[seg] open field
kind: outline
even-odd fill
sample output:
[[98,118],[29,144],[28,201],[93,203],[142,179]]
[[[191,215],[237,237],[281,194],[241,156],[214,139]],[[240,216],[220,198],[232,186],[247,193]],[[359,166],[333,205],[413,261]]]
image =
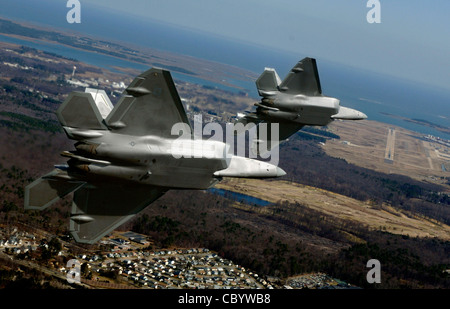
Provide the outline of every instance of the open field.
[[[348,162],[366,168],[386,173],[405,175],[418,180],[444,185],[446,181],[443,177],[450,177],[450,172],[443,170],[442,166],[447,166],[450,162],[450,148],[438,143],[421,139],[422,134],[384,123],[366,120],[353,122],[336,121],[329,125],[329,130],[340,136],[341,140],[330,140],[322,147],[328,155],[345,159]],[[446,185],[447,189],[450,190],[450,186]]]
[[409,213],[384,205],[381,207],[374,207],[368,202],[363,202],[341,195],[321,189],[295,183],[284,181],[267,181],[255,179],[227,179],[216,185],[216,187],[241,193],[273,202],[286,201],[293,203],[299,203],[330,216],[360,223],[372,230],[380,230],[389,232],[394,234],[407,235],[414,237],[437,237],[444,240],[450,240],[450,227],[444,224],[420,217],[414,216]]

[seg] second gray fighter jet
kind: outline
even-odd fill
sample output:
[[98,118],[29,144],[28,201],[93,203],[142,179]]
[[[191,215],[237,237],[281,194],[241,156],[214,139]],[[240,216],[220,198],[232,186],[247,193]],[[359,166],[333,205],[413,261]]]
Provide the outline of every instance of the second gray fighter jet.
[[[279,123],[279,134],[278,141],[270,141],[271,133],[266,134],[268,138],[258,137],[259,149],[271,149],[277,145],[279,141],[283,141],[306,125],[315,126],[324,126],[337,119],[348,120],[360,120],[368,118],[365,114],[357,110],[341,106],[339,100],[334,97],[323,96],[316,61],[315,59],[307,57],[298,62],[290,71],[282,82],[274,68],[266,68],[265,70],[256,81],[258,92],[262,98],[260,102],[255,103],[256,111],[243,114],[238,114],[238,122],[245,124],[252,123],[258,124],[263,122],[270,123]],[[266,143],[265,148],[260,147]]]

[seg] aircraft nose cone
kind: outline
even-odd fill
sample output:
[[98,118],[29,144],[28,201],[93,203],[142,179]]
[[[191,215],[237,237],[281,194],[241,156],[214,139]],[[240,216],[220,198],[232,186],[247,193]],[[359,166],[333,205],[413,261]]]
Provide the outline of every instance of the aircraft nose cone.
[[366,114],[357,110],[350,108],[342,106],[341,106],[338,113],[330,117],[333,119],[352,120],[359,120],[366,119],[368,118]]
[[286,175],[286,172],[282,169],[278,167],[277,168],[277,177],[280,177]]

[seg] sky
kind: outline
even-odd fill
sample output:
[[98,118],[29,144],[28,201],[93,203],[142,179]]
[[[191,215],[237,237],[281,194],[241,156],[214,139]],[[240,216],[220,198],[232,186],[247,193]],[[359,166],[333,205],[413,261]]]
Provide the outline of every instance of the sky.
[[[103,10],[105,16],[114,11],[144,19],[168,23],[174,26],[267,47],[322,60],[327,60],[380,73],[433,85],[450,90],[450,0],[444,0],[376,0],[380,5],[380,15],[381,23],[368,23],[367,14],[372,8],[367,6],[369,0],[127,0],[79,0],[81,4],[81,22],[85,12],[94,6]],[[64,19],[63,13],[70,10],[66,7],[67,0],[16,0],[22,12],[29,11],[44,15],[39,18],[50,22],[57,19]],[[46,12],[38,9],[44,3],[55,2],[55,12]],[[2,12],[2,2],[12,0],[0,0],[0,15],[8,15],[8,12]]]
[[304,54],[382,73],[427,83],[450,89],[450,1],[446,0],[425,1],[421,0],[399,0],[393,1],[379,0],[381,23],[368,23],[367,16],[372,7],[367,7],[368,1],[364,0],[203,0],[135,0],[131,1],[115,0],[89,0],[90,3],[142,17],[149,18],[196,30],[208,32],[212,34],[278,49]]

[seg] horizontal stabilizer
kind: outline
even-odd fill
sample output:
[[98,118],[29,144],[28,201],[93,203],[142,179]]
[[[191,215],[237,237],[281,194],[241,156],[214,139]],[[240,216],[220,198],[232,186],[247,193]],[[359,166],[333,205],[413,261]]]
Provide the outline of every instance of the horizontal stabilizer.
[[131,186],[104,184],[94,185],[88,184],[75,192],[72,207],[70,226],[71,233],[77,242],[92,244],[96,242],[108,233],[132,218],[147,206],[165,193],[165,189],[156,187],[140,186],[135,185]]
[[82,186],[85,182],[80,182],[64,180],[61,176],[68,176],[65,172],[56,169],[50,173],[36,180],[25,188],[25,200],[24,198],[25,209],[43,210],[61,198]]

